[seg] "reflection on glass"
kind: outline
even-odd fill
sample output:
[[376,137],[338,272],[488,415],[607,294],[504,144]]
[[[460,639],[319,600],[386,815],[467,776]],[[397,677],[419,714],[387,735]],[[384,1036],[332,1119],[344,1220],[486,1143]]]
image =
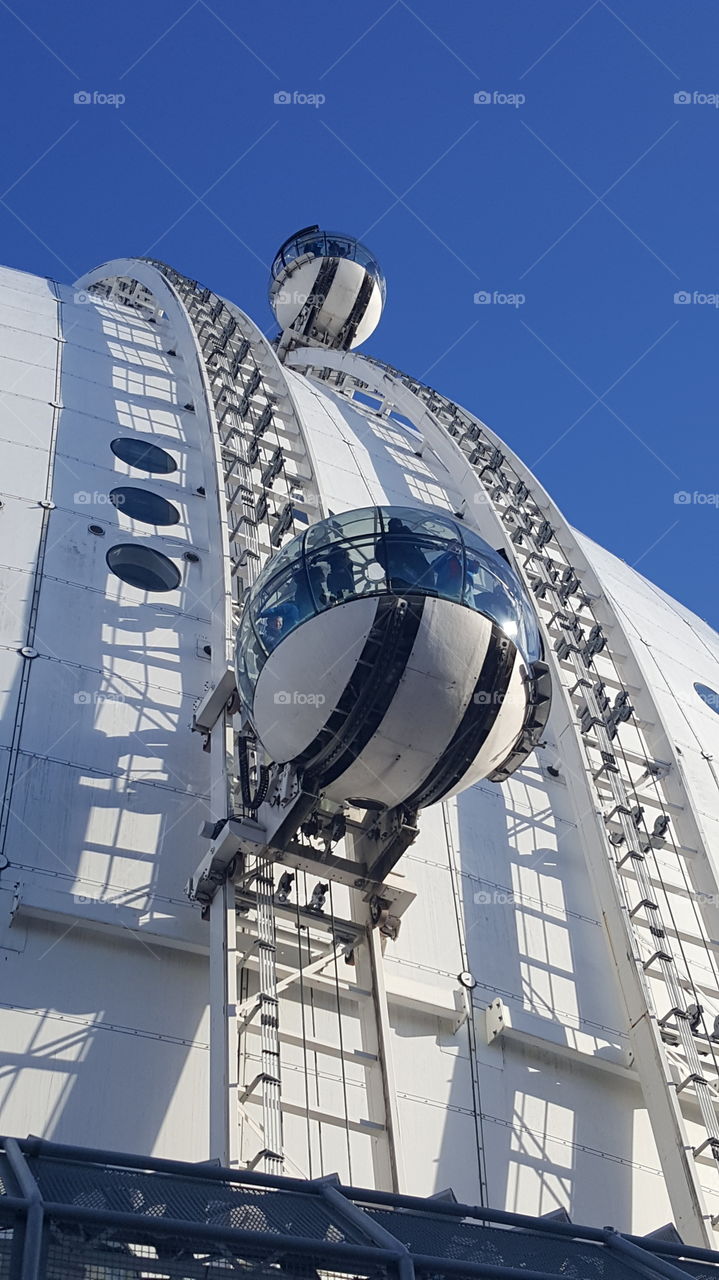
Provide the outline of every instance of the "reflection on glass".
[[535,616],[518,579],[508,562],[472,531],[451,518],[426,508],[376,507],[340,513],[314,525],[287,544],[265,567],[252,588],[241,626],[238,649],[250,651],[240,662],[240,680],[253,684],[264,661],[284,637],[307,618],[362,595],[415,592],[444,598],[490,617],[512,640],[530,663],[540,656],[540,643]]
[[293,236],[282,245],[272,265],[271,272],[272,278],[276,279],[281,272],[291,261],[303,256],[344,258],[357,262],[364,267],[377,283],[384,302],[386,295],[386,283],[380,266],[373,254],[359,241],[342,233],[322,231],[318,228],[310,228]]

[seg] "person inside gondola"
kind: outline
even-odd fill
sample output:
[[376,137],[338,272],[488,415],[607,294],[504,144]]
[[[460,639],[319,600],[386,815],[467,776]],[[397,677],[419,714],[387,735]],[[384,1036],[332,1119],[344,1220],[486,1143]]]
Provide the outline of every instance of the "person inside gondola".
[[436,587],[440,596],[457,601],[461,600],[463,580],[462,549],[458,541],[453,541],[448,547],[434,562],[433,566]]
[[293,600],[298,610],[298,621],[302,621],[328,606],[330,601],[325,581],[325,571],[320,563],[315,560],[307,565],[307,577],[299,567],[296,575]]
[[284,636],[296,626],[300,620],[300,612],[293,600],[285,600],[267,609],[260,614],[257,621],[258,631],[268,651],[272,651]]
[[327,590],[333,603],[355,594],[355,587],[352,561],[346,548],[336,547],[328,553],[329,571],[327,578]]
[[431,566],[418,545],[416,535],[399,517],[391,517],[388,522],[387,531],[384,537],[378,538],[375,549],[376,559],[385,570],[391,590],[405,590],[415,588],[423,590],[434,590],[434,574]]

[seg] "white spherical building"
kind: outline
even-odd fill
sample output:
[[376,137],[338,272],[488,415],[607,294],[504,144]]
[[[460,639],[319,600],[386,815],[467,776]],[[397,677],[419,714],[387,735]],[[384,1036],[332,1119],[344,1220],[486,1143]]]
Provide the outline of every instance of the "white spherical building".
[[[271,286],[282,333],[275,345],[240,308],[160,262],[123,257],[90,270],[73,288],[12,270],[0,271],[0,457],[2,717],[0,721],[0,958],[2,962],[0,1115],[4,1132],[199,1161],[210,1158],[315,1178],[338,1171],[344,1182],[429,1195],[449,1187],[463,1201],[646,1233],[672,1220],[685,1242],[714,1245],[718,1210],[719,834],[717,795],[719,640],[701,620],[572,528],[522,461],[477,417],[412,377],[350,351],[378,322],[383,285],[362,255],[342,257],[316,227],[291,239],[297,249],[321,236],[321,253],[284,253]],[[399,572],[389,519],[446,530],[447,545],[421,548],[431,576]],[[517,613],[465,596],[469,560],[484,547]],[[282,598],[283,574],[300,565],[314,605],[300,621],[298,597]],[[456,542],[464,558],[456,585],[446,585],[440,560]],[[298,615],[276,643],[278,607],[290,603]],[[364,519],[365,556],[343,531]]]

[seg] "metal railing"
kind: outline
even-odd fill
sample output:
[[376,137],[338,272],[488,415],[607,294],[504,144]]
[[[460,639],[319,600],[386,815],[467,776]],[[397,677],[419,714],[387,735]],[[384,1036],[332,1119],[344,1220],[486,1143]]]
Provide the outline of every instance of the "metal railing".
[[525,1280],[552,1280],[560,1276],[594,1276],[609,1280],[660,1277],[664,1280],[686,1280],[686,1276],[719,1277],[719,1253],[660,1240],[623,1235],[611,1228],[594,1228],[457,1203],[453,1198],[427,1199],[343,1186],[332,1176],[311,1181],[55,1144],[34,1138],[20,1140],[0,1138],[0,1280],[139,1280],[146,1277],[182,1280],[225,1275],[230,1272],[305,1280],[351,1277],[355,1280],[439,1280],[443,1276],[521,1277]]

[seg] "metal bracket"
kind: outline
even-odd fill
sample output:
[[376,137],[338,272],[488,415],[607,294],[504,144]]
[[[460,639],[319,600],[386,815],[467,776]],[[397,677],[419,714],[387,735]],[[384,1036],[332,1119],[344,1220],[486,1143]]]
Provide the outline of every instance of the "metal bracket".
[[187,882],[186,891],[189,898],[207,906],[227,875],[231,864],[238,853],[257,853],[264,845],[265,830],[250,819],[240,820],[228,819],[222,826],[194,874]]
[[499,1038],[510,1022],[508,1009],[503,1003],[501,999],[497,998],[485,1009],[485,1022],[486,1040],[489,1045]]
[[213,728],[236,689],[235,673],[229,666],[223,673],[219,680],[204,696],[193,717],[192,730],[199,732],[208,732]]
[[366,862],[368,878],[380,882],[394,867],[406,850],[413,842],[418,834],[415,815],[410,813],[401,805],[393,809],[385,811],[368,819],[355,843],[355,851],[359,861]]

